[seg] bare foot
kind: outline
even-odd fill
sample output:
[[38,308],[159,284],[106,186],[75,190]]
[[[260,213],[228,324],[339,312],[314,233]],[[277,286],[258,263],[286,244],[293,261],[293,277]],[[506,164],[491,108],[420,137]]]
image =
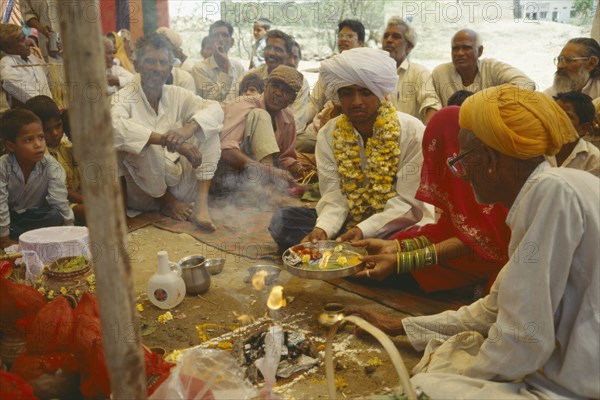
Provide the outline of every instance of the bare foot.
[[183,221],[188,219],[192,212],[192,207],[180,201],[174,197],[171,193],[167,191],[164,196],[160,198],[161,205],[160,212],[165,215],[176,220]]
[[216,231],[216,227],[211,218],[205,202],[195,207],[188,219],[195,224],[200,228],[207,231],[212,232]]

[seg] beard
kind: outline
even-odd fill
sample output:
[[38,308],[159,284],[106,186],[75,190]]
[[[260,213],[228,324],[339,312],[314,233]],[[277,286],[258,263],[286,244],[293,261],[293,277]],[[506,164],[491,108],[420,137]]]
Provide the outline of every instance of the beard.
[[559,70],[555,73],[554,82],[554,86],[557,93],[562,93],[574,91],[578,92],[581,91],[589,79],[590,75],[589,71],[585,70],[583,66],[574,74],[570,74],[565,70]]

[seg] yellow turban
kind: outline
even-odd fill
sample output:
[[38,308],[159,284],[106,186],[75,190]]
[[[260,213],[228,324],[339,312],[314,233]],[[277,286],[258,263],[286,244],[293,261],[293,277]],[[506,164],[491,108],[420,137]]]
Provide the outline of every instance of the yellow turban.
[[490,147],[506,155],[521,159],[527,159],[543,155],[555,155],[564,144],[577,140],[578,134],[566,114],[556,103],[553,99],[539,92],[535,92],[508,84],[489,88],[479,92],[469,98],[463,103],[459,116],[460,127],[471,131],[483,142]]

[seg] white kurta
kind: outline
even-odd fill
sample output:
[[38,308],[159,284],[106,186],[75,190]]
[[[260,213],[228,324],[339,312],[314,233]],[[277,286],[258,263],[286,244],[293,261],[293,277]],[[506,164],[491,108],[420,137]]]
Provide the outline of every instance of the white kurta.
[[[573,168],[589,172],[597,177],[600,177],[600,150],[593,144],[583,139],[579,139],[575,147],[569,156],[568,156],[560,167],[564,167]],[[555,156],[545,156],[546,160],[554,167],[557,167],[557,161]]]
[[[306,78],[303,76],[303,83],[301,88],[297,95],[295,100],[289,107],[293,114],[297,133],[298,132],[303,131],[307,124],[308,104],[308,100],[310,93],[310,86]],[[263,66],[249,70],[246,74],[254,73],[261,77],[265,81],[267,80],[269,72],[268,71],[267,65],[263,65]]]
[[[177,153],[170,153],[159,145],[147,145],[152,132],[163,134],[169,130],[181,127],[194,119],[201,127],[191,142],[198,145],[203,157],[202,165],[195,170],[196,180],[210,180],[214,174],[220,155],[219,133],[222,128],[223,114],[221,106],[216,102],[202,99],[188,90],[172,85],[164,85],[157,113],[151,107],[137,79],[129,85],[115,94],[112,99],[112,119],[115,132],[115,147],[122,155],[123,167],[139,187],[149,196],[156,198],[161,197],[169,187],[177,186],[178,182],[171,183],[174,165],[178,163],[190,164],[184,156],[176,160]],[[183,165],[181,174],[192,170]],[[190,182],[187,176],[182,176],[180,182]],[[136,86],[136,90],[131,90],[131,86]],[[184,188],[183,192],[190,192]]]
[[173,81],[173,85],[184,88],[191,91],[195,94],[196,92],[196,87],[194,79],[190,73],[185,70],[178,68],[172,68]]
[[115,93],[120,89],[124,87],[133,80],[135,75],[130,72],[124,68],[118,65],[114,65],[109,69],[107,69],[107,73],[109,70],[111,74],[118,78],[119,82],[119,86],[108,86],[107,91],[109,95],[113,95]]
[[438,66],[433,70],[432,75],[433,83],[436,91],[444,107],[447,106],[448,99],[451,95],[460,90],[466,90],[474,93],[490,87],[496,86],[507,83],[531,90],[537,89],[535,83],[520,70],[505,63],[491,58],[478,59],[478,72],[473,83],[467,86],[463,85],[461,77],[452,63],[445,63]]
[[431,108],[438,111],[442,106],[434,87],[430,72],[427,68],[419,64],[413,63],[405,59],[397,69],[399,79],[395,92],[390,95],[390,100],[397,110],[413,116],[419,119],[422,119],[427,109]]
[[[409,115],[397,112],[401,128],[401,133],[399,139],[399,148],[401,152],[398,159],[398,169],[395,188],[398,195],[388,200],[383,211],[368,218],[357,225],[363,233],[363,237],[383,237],[411,226],[420,222],[425,223],[433,222],[433,208],[414,198],[420,183],[420,179],[423,157],[421,148],[424,126],[419,120]],[[340,116],[331,120],[318,132],[315,155],[318,169],[319,183],[321,197],[316,207],[318,216],[316,226],[324,230],[330,238],[335,236],[343,225],[349,213],[349,208],[346,197],[341,191],[341,177],[338,172],[333,149],[333,138],[332,133]],[[363,171],[366,165],[366,158],[362,136],[355,130],[359,145]]]
[[551,168],[545,161],[529,178],[519,193],[507,217],[507,223],[512,230],[509,261],[501,271],[489,295],[468,306],[431,316],[405,318],[403,324],[411,344],[418,350],[426,349],[425,355],[414,371],[413,384],[418,385],[432,398],[499,398],[505,395],[517,397],[600,397],[600,254],[600,180],[588,173],[568,168]]
[[0,67],[2,86],[6,93],[13,98],[23,103],[33,97],[40,95],[44,95],[53,98],[48,82],[45,68],[41,66],[27,66],[25,65],[46,64],[44,61],[32,55],[28,56],[28,60],[23,60],[19,55],[4,55],[0,60]]

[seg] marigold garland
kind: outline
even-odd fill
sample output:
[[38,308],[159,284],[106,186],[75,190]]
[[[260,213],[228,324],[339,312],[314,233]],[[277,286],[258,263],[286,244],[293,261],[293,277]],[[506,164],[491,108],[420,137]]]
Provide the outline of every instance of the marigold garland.
[[380,105],[374,126],[373,135],[365,144],[365,153],[367,160],[365,171],[362,170],[359,143],[352,124],[346,115],[342,115],[338,120],[333,135],[333,150],[341,180],[341,189],[347,199],[350,210],[350,218],[346,228],[352,228],[365,219],[383,210],[387,201],[397,195],[394,185],[394,179],[398,170],[398,157],[400,153],[398,142],[400,135],[400,126],[395,109],[388,100],[384,100]]

